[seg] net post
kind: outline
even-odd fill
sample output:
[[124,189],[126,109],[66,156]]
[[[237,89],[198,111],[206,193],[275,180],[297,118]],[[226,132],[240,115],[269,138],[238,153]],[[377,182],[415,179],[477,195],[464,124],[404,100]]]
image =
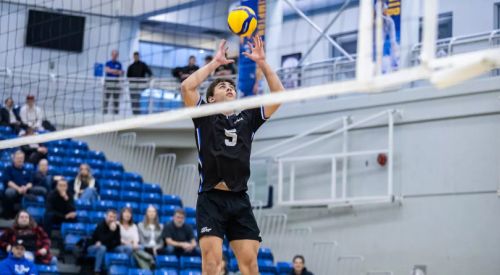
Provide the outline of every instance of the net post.
[[435,59],[436,51],[437,24],[437,0],[424,0],[424,10],[423,27],[422,50],[420,58],[421,58],[421,63],[424,67],[428,67],[430,62]]
[[357,57],[356,76],[357,81],[364,83],[369,82],[373,77],[373,0],[361,0],[360,3],[359,24],[358,39],[357,51],[358,53]]

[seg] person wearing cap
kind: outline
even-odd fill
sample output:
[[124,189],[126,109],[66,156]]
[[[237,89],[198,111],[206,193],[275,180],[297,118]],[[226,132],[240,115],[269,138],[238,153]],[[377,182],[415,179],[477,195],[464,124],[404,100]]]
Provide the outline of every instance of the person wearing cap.
[[36,266],[33,262],[26,259],[25,254],[26,249],[22,240],[17,240],[12,246],[12,248],[9,254],[7,259],[3,260],[0,264],[0,275],[38,275],[38,272]]
[[23,106],[20,111],[20,116],[23,123],[29,127],[31,127],[35,129],[35,130],[39,130],[43,131],[44,129],[42,125],[43,119],[43,112],[39,107],[35,105],[35,99],[34,95],[29,95],[27,96],[26,101],[26,105]]

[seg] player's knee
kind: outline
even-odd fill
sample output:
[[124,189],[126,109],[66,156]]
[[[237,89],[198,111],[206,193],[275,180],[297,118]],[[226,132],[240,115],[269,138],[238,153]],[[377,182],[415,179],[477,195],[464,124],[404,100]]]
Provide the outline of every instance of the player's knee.
[[218,261],[214,259],[212,260],[208,260],[204,261],[203,266],[203,268],[204,274],[209,275],[216,275],[220,273],[217,273],[221,271],[219,269],[220,263],[222,261]]
[[258,274],[258,266],[257,257],[245,257],[245,258],[238,261],[238,263],[240,267],[240,269],[247,270],[251,273],[249,274]]

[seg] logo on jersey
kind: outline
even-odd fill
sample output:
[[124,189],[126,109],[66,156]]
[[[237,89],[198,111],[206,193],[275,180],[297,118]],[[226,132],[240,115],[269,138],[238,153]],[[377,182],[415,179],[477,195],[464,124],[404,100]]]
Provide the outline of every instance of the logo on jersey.
[[201,229],[201,233],[207,233],[211,231],[213,229],[210,228],[204,227]]
[[29,272],[30,268],[28,267],[24,267],[24,265],[15,265],[15,269],[16,273],[21,274],[25,274],[23,273]]
[[243,118],[240,118],[236,120],[235,123],[235,124],[239,122],[239,121],[243,121]]

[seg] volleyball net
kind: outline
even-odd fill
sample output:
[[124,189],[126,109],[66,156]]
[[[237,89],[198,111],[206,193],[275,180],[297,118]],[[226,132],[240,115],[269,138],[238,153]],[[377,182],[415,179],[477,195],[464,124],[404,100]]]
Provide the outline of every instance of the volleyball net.
[[[254,65],[252,71],[243,65],[250,63],[239,54],[246,50],[244,40],[229,33],[224,21],[233,5],[232,1],[176,1],[172,0],[126,1],[33,1],[1,1],[0,89],[3,101],[11,96],[16,103],[23,103],[28,95],[34,95],[36,105],[45,111],[44,118],[58,126],[58,131],[0,141],[0,148],[5,148],[143,127],[234,110],[240,110],[273,104],[324,98],[334,99],[345,94],[372,93],[401,88],[420,81],[444,88],[487,73],[500,66],[500,50],[489,46],[478,50],[451,54],[451,46],[443,47],[437,29],[439,22],[438,1],[430,0],[412,1],[411,7],[401,6],[401,1],[360,0],[358,5],[349,1],[342,2],[328,17],[310,16],[303,12],[307,5],[288,1],[267,1],[262,11],[258,5],[259,23],[256,33],[265,30],[266,53],[268,61],[278,73],[288,91],[281,93],[267,93],[265,80]],[[191,55],[197,60],[193,65],[204,66],[205,58],[216,55],[219,42],[224,38],[230,39],[228,56],[236,58],[239,64],[237,68],[223,68],[226,72],[218,76],[214,75],[202,82],[198,92],[203,94],[209,83],[216,77],[231,77],[238,81],[238,90],[242,96],[238,100],[205,105],[194,108],[184,108],[180,92],[180,84],[184,74],[190,74],[181,64],[187,65]],[[133,63],[133,52],[140,52],[140,59],[150,66],[154,78],[127,76],[127,66]],[[106,70],[115,63],[105,64],[115,49],[123,56],[121,72],[118,76]],[[36,36],[37,31],[60,29],[71,24],[64,37],[52,37],[48,42]]]

